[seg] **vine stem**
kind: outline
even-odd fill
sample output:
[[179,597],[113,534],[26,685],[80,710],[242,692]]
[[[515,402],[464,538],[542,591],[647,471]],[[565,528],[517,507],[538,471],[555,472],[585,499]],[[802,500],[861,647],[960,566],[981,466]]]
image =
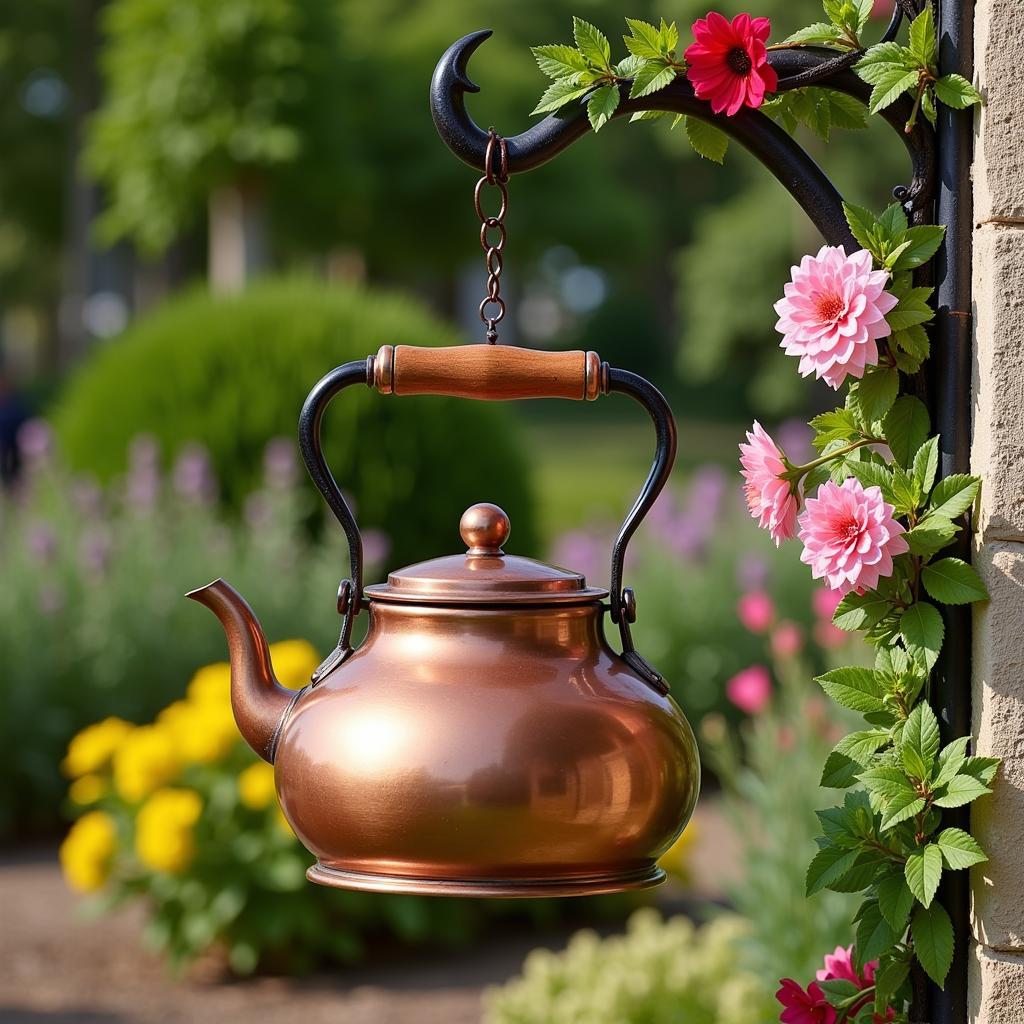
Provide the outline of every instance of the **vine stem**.
[[888,442],[883,438],[865,436],[860,440],[828,453],[806,464],[793,466],[790,472],[798,479],[814,469],[862,447],[872,444],[884,444]]

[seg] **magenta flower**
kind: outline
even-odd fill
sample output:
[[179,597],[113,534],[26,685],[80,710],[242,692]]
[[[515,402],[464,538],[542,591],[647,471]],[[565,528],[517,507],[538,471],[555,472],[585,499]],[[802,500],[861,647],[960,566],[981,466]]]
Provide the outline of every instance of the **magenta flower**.
[[747,443],[739,446],[745,497],[749,511],[761,527],[767,529],[777,546],[784,540],[795,536],[799,506],[799,494],[787,480],[780,478],[787,470],[784,453],[756,420],[752,432],[746,432]]
[[793,979],[782,979],[780,983],[781,987],[776,994],[776,998],[784,1008],[780,1016],[781,1024],[834,1024],[836,1017],[836,1010],[828,1004],[821,989],[816,982],[812,982],[805,991]]
[[[864,988],[868,983],[861,978],[853,963],[853,945],[846,947],[837,946],[832,954],[826,954],[824,958],[824,967],[816,972],[817,981],[840,980],[846,980],[851,982],[859,988]],[[872,965],[872,977],[873,975],[874,965]]]
[[811,566],[813,578],[824,578],[829,588],[844,594],[854,591],[860,593],[877,587],[881,578],[892,575],[894,557],[907,551],[909,546],[903,536],[904,528],[893,517],[894,508],[882,499],[880,488],[875,486],[865,489],[856,478],[848,478],[841,486],[829,481],[821,485],[815,498],[807,499],[805,510],[799,518],[800,538],[805,546],[800,560]]
[[771,650],[776,657],[784,659],[794,657],[800,653],[803,647],[804,639],[802,628],[796,623],[785,619],[775,629],[772,633],[770,639]]
[[698,98],[709,102],[713,112],[733,116],[744,106],[759,108],[767,92],[774,92],[778,85],[776,72],[768,63],[766,43],[770,33],[770,20],[765,17],[752,18],[746,13],[739,14],[730,22],[719,12],[709,12],[706,18],[695,21],[691,27],[696,41],[687,48],[684,55],[688,65],[686,73]]
[[775,608],[770,596],[762,591],[754,591],[744,594],[740,599],[737,606],[737,614],[741,622],[748,631],[757,634],[766,632],[773,623],[775,616]]
[[770,674],[767,669],[759,665],[754,665],[738,673],[726,682],[726,696],[738,708],[748,714],[755,715],[763,711],[771,700],[772,690]]
[[898,299],[884,289],[889,279],[887,271],[873,271],[871,254],[863,249],[848,257],[843,247],[823,246],[816,256],[805,255],[798,267],[793,267],[791,280],[784,288],[785,296],[774,307],[779,316],[776,328],[784,336],[780,346],[789,354],[800,358],[799,371],[803,377],[811,373],[837,390],[848,375],[861,379],[867,366],[878,364],[879,356],[876,342],[892,333],[884,316],[897,305]]

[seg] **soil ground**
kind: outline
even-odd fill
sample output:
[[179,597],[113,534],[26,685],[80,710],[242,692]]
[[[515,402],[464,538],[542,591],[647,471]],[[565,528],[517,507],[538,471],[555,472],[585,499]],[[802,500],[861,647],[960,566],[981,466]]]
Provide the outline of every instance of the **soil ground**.
[[[482,990],[516,975],[528,950],[541,945],[559,949],[568,940],[568,931],[541,933],[521,930],[496,932],[472,948],[446,954],[421,952],[306,979],[261,978],[229,982],[210,964],[200,964],[182,979],[172,979],[158,959],[140,948],[141,913],[135,908],[87,922],[76,911],[77,901],[61,880],[54,847],[40,847],[0,854],[0,1021],[4,1024],[234,1024],[272,1024],[480,1024]],[[730,836],[713,805],[703,804],[698,813],[697,842],[691,859],[694,883],[684,902],[719,894],[724,872],[736,871]],[[669,890],[664,896],[666,913],[679,908],[680,893]]]

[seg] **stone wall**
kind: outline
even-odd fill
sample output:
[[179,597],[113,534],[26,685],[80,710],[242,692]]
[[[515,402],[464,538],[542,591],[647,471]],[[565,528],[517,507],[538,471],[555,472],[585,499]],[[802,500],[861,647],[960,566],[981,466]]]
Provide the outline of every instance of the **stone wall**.
[[976,608],[974,624],[973,677],[974,728],[978,753],[1004,758],[994,794],[980,801],[973,814],[973,828],[991,860],[974,870],[972,912],[973,947],[970,960],[970,1021],[974,1024],[1021,1024],[1024,1020],[1024,73],[1024,0],[978,0],[975,17],[976,80],[987,101],[978,117],[974,167],[974,353],[972,470],[983,478],[981,513],[976,524],[975,559],[993,600]]

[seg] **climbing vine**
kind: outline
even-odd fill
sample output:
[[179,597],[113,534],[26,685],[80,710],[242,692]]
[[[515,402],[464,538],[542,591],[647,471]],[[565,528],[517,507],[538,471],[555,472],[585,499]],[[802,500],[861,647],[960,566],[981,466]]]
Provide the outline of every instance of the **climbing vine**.
[[[911,223],[899,202],[879,215],[849,204],[843,208],[858,251],[827,245],[801,259],[775,308],[784,351],[798,359],[801,376],[814,375],[845,395],[842,405],[811,420],[818,457],[797,466],[757,422],[739,449],[748,507],[777,544],[795,538],[813,575],[841,596],[833,621],[841,630],[861,632],[875,651],[874,666],[838,668],[815,680],[835,702],[864,716],[864,727],[840,739],[823,766],[822,785],[846,792],[841,804],[818,812],[822,833],[807,873],[808,896],[826,888],[865,896],[853,920],[853,960],[805,988],[786,978],[778,994],[785,1021],[853,1024],[907,1020],[914,959],[939,986],[944,983],[953,959],[953,925],[936,896],[943,871],[964,869],[987,859],[977,841],[961,828],[943,827],[942,810],[965,806],[989,791],[999,761],[969,754],[967,736],[941,746],[938,721],[927,699],[930,674],[942,648],[945,627],[937,607],[986,600],[985,586],[969,563],[944,553],[962,528],[979,494],[980,481],[966,474],[937,479],[939,451],[926,408],[907,385],[929,356],[933,290],[914,276],[940,249],[943,227]],[[683,75],[716,115],[732,116],[744,107],[761,108],[790,131],[802,124],[826,140],[834,127],[857,128],[907,93],[914,98],[905,128],[910,132],[921,115],[934,124],[938,103],[961,109],[982,101],[974,87],[959,74],[938,75],[936,33],[930,4],[911,20],[905,44],[892,39],[867,47],[861,38],[873,8],[873,0],[823,0],[824,19],[772,46],[768,18],[711,13],[693,23],[692,41],[680,55],[677,26],[627,19],[626,56],[613,64],[609,40],[593,25],[574,18],[574,46],[555,44],[532,49],[541,70],[552,79],[534,113],[546,113],[581,101],[596,132],[615,114],[622,97],[647,98]],[[767,55],[772,48],[821,47],[852,56],[855,72],[872,87],[867,108],[846,94],[819,85],[777,92],[778,80]],[[675,115],[697,153],[720,163],[727,152],[727,135],[699,118]],[[631,120],[654,120],[665,112],[644,110]]]

